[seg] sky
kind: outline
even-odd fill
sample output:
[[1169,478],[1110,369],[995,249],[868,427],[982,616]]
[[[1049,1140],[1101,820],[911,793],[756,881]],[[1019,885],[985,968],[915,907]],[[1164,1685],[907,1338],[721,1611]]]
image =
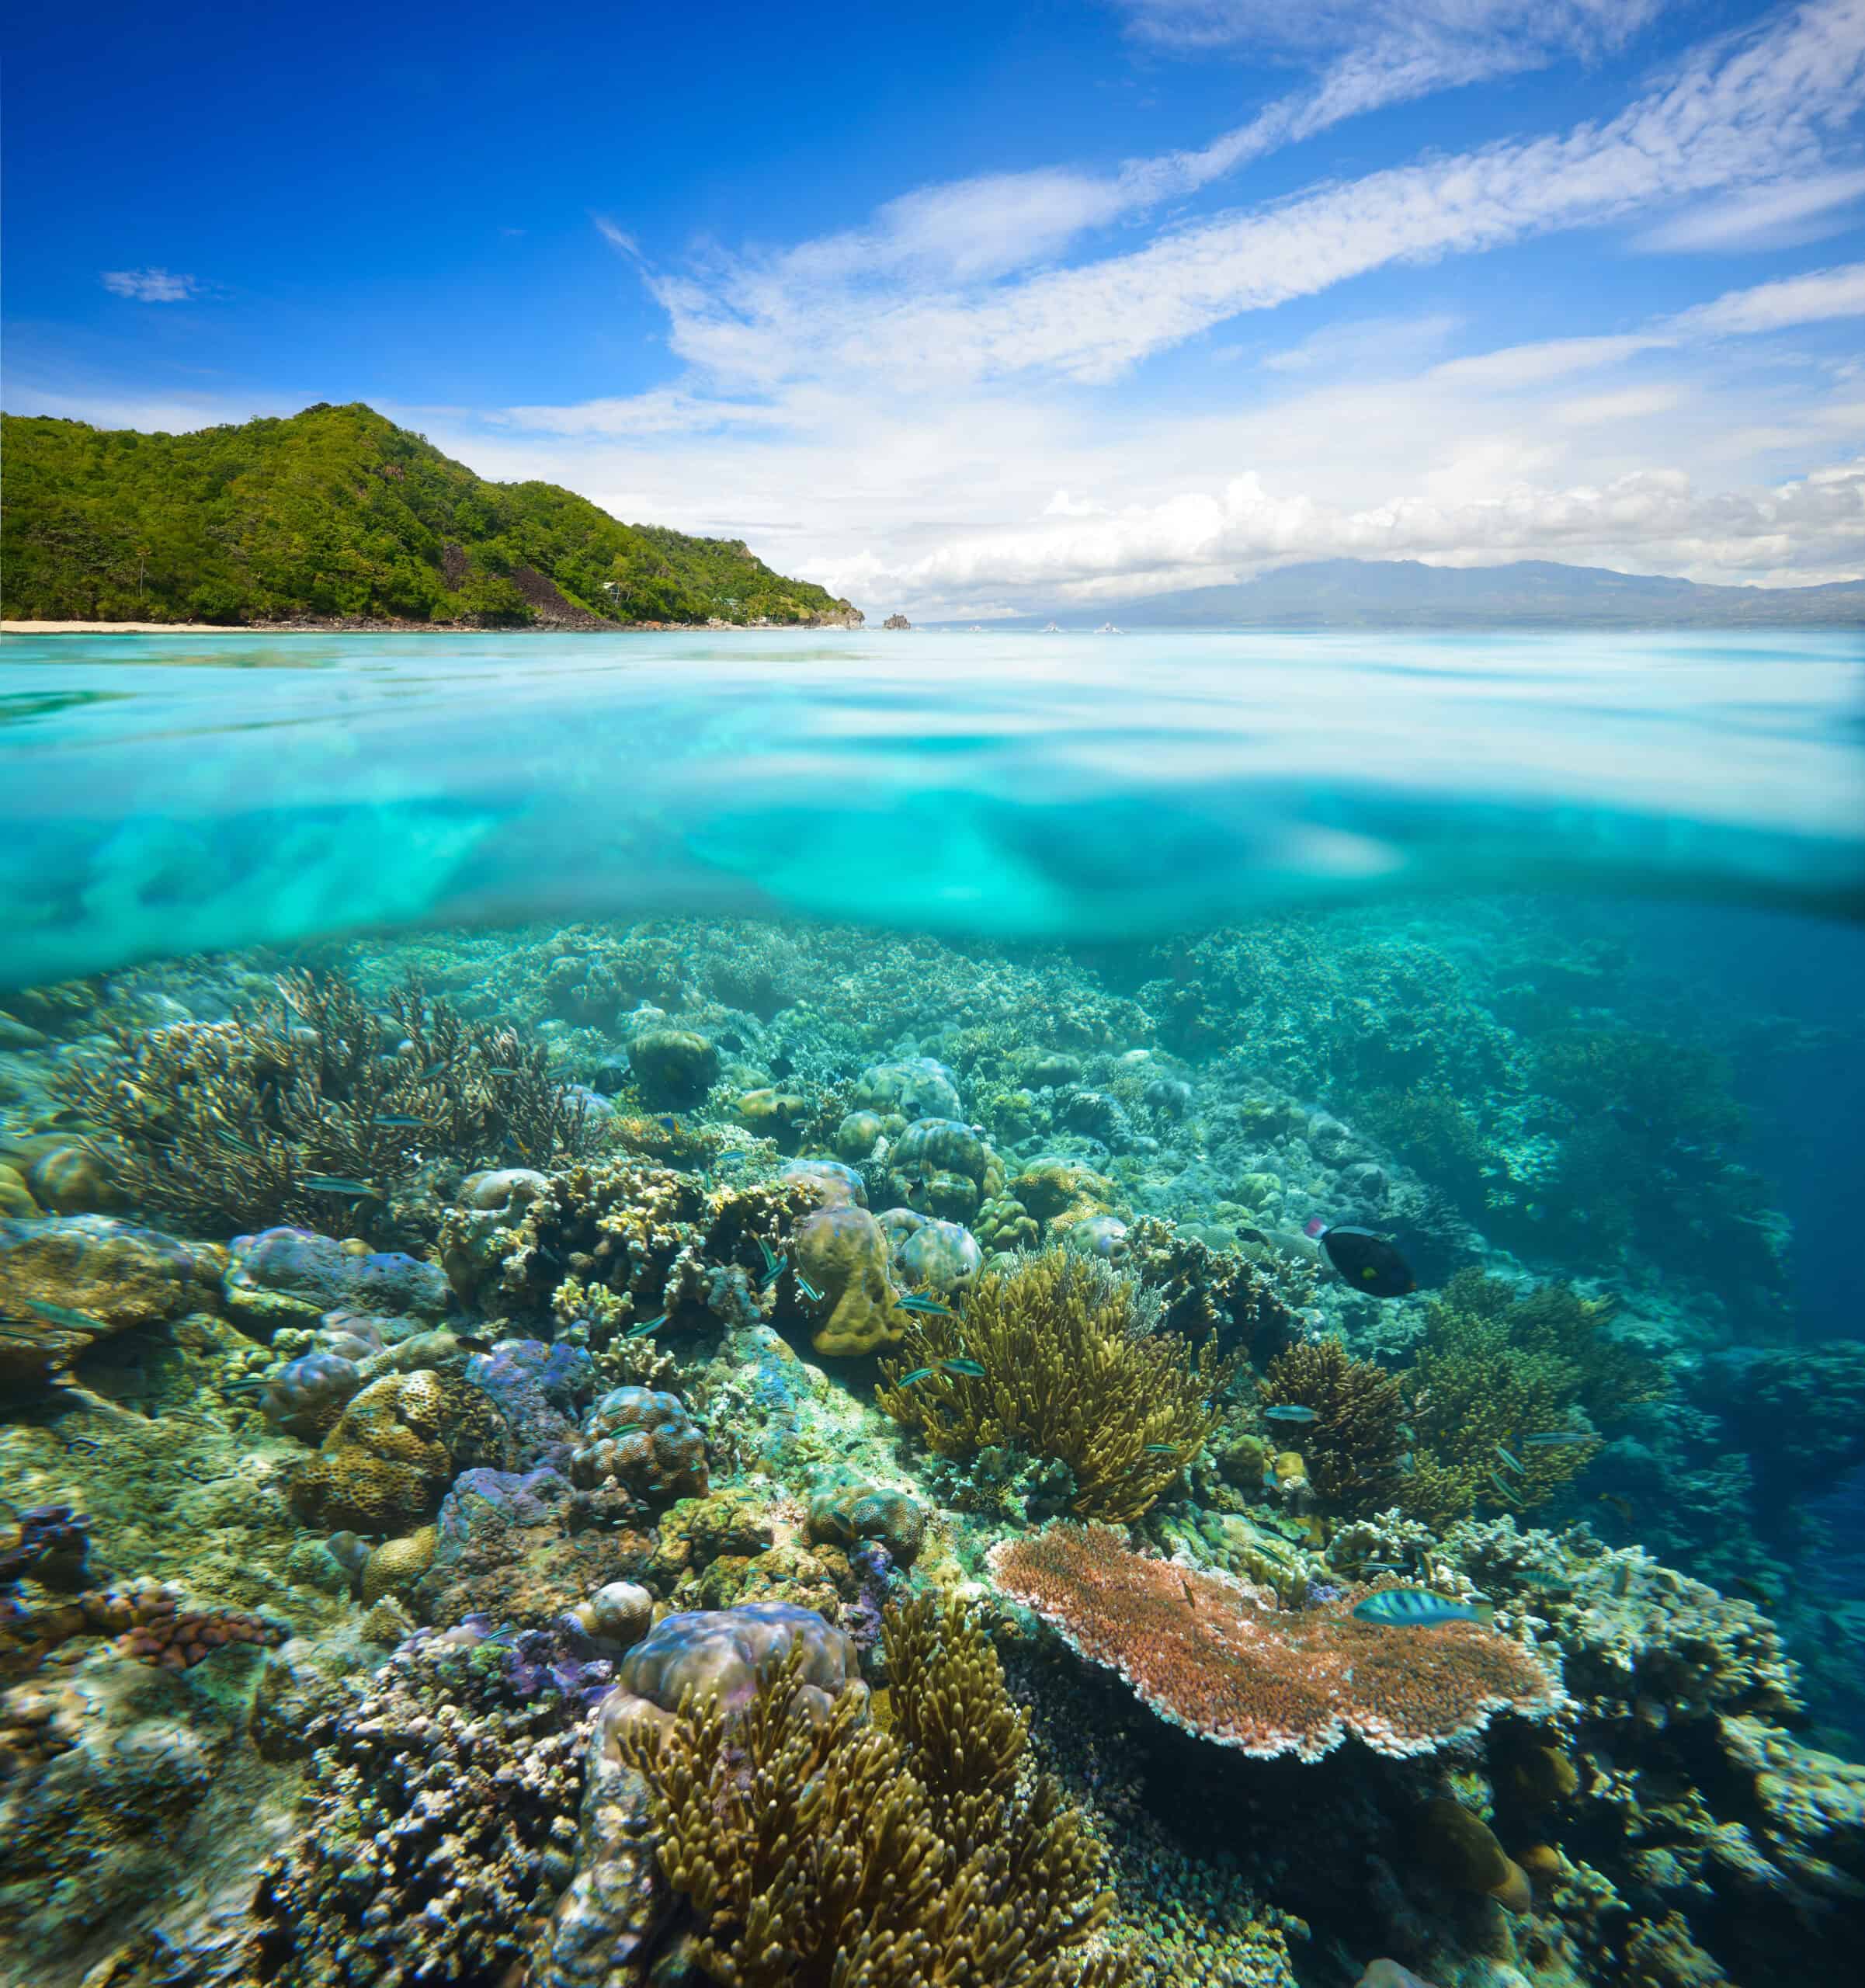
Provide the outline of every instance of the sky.
[[1538,558],[1725,583],[1816,584],[1865,574],[1865,0],[1052,0],[797,8],[606,6],[277,9],[179,3],[16,14],[5,79],[4,406],[138,429],[187,429],[361,399],[491,478],[561,482],[624,519],[727,537],[880,614],[977,617],[1146,596],[1340,555],[1471,565]]

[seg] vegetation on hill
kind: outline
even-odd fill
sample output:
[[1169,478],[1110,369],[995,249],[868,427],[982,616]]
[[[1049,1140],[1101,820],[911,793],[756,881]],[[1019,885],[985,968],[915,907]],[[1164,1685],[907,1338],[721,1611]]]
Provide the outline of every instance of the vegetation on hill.
[[546,483],[491,484],[363,405],[314,406],[294,416],[175,435],[102,429],[62,419],[6,416],[0,440],[0,610],[8,618],[251,623],[328,617],[498,625],[725,621],[804,624],[850,617],[850,608],[818,586],[775,574],[738,541],[696,538],[658,527],[625,526],[571,492]]

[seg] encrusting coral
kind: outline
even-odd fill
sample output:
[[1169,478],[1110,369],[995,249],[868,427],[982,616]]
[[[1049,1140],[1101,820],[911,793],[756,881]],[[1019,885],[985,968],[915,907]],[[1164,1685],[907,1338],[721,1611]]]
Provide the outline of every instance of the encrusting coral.
[[443,1001],[429,1002],[413,987],[390,993],[384,1017],[343,975],[334,973],[281,975],[276,1005],[224,1023],[180,1022],[138,1032],[119,1030],[109,1057],[77,1059],[59,1079],[66,1103],[111,1144],[116,1180],[136,1204],[221,1236],[293,1222],[339,1235],[362,1232],[369,1211],[415,1173],[423,1153],[484,1164],[509,1147],[540,1159],[582,1151],[595,1137],[585,1102],[549,1078],[542,1049],[525,1049],[510,1028],[464,1020]]
[[1110,1988],[1126,1973],[1120,1957],[1085,1950],[1113,1906],[1100,1885],[1100,1847],[1046,1776],[1026,1781],[1026,1720],[1011,1705],[988,1635],[962,1604],[922,1597],[884,1621],[891,1725],[871,1723],[863,1693],[842,1691],[825,1707],[797,1693],[807,1646],[800,1639],[743,1704],[690,1691],[672,1719],[634,1723],[617,1736],[621,1753],[644,1779],[662,1867],[699,1923],[692,1958],[707,1978],[732,1988]]
[[1135,1553],[1109,1527],[1061,1525],[998,1542],[988,1555],[992,1576],[1003,1593],[1031,1607],[1085,1659],[1117,1671],[1159,1715],[1199,1736],[1262,1758],[1286,1754],[1314,1761],[1353,1734],[1376,1751],[1396,1757],[1428,1753],[1481,1730],[1498,1710],[1544,1716],[1562,1703],[1560,1691],[1534,1657],[1519,1644],[1468,1620],[1396,1628],[1358,1620],[1351,1610],[1366,1590],[1299,1611],[1265,1608],[1236,1580]]
[[[1091,1260],[1056,1249],[981,1277],[958,1313],[913,1315],[899,1360],[884,1362],[877,1401],[888,1415],[915,1429],[937,1455],[960,1459],[1004,1444],[1066,1465],[1075,1481],[1068,1508],[1077,1516],[1122,1523],[1142,1515],[1200,1450],[1217,1422],[1214,1403],[1235,1377],[1238,1366],[1209,1340],[1195,1356],[1179,1336],[1138,1329],[1136,1284]],[[959,1361],[983,1367],[980,1375],[953,1366]]]
[[424,1370],[380,1376],[354,1396],[292,1486],[297,1508],[318,1523],[364,1533],[396,1534],[408,1531],[432,1516],[455,1473],[470,1465],[503,1465],[508,1441],[505,1423],[488,1395],[470,1384],[446,1374]]
[[1314,1409],[1316,1419],[1301,1430],[1301,1451],[1308,1477],[1330,1516],[1348,1519],[1367,1517],[1396,1503],[1400,1487],[1404,1403],[1400,1379],[1375,1363],[1353,1358],[1337,1337],[1293,1344],[1271,1362],[1259,1388],[1265,1406],[1292,1405]]

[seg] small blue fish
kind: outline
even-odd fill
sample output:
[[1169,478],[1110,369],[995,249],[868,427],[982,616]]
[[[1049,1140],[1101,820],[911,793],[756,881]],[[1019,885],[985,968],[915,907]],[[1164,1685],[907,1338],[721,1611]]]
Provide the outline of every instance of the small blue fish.
[[926,1315],[950,1316],[953,1315],[953,1308],[946,1303],[921,1294],[908,1294],[896,1299],[896,1309]]
[[773,1272],[783,1260],[766,1239],[760,1236],[757,1239],[767,1274]]
[[624,1336],[627,1338],[636,1339],[649,1336],[666,1323],[668,1314],[664,1313],[654,1318],[637,1322],[628,1328]]
[[676,1117],[670,1114],[658,1114],[655,1118],[653,1122],[670,1135],[677,1135],[679,1129]]
[[760,1290],[768,1291],[778,1282],[787,1267],[787,1257],[779,1256],[773,1261],[760,1282]]
[[418,1083],[426,1083],[439,1076],[446,1071],[450,1066],[447,1062],[444,1060],[432,1065],[418,1073],[415,1079]]
[[1144,1446],[1145,1453],[1150,1455],[1172,1455],[1176,1454],[1176,1445],[1162,1444],[1151,1444]]
[[26,1301],[28,1309],[50,1322],[75,1329],[99,1333],[108,1329],[97,1319],[72,1309],[41,1301],[29,1299]]
[[932,1377],[935,1370],[929,1367],[922,1367],[903,1377],[898,1385],[903,1388],[910,1387]]
[[1275,1421],[1299,1424],[1311,1423],[1318,1420],[1318,1411],[1305,1406],[1284,1404],[1266,1407],[1263,1411],[1266,1418]]
[[394,1129],[418,1129],[424,1128],[426,1121],[414,1116],[396,1114],[376,1116],[370,1121],[373,1127]]
[[1383,1590],[1366,1597],[1351,1611],[1355,1618],[1383,1626],[1402,1628],[1433,1626],[1455,1621],[1477,1621],[1477,1610],[1422,1588],[1397,1587]]
[[359,1199],[379,1197],[379,1190],[366,1183],[339,1177],[310,1175],[304,1179],[303,1185],[307,1190],[342,1198]]
[[1567,1430],[1530,1434],[1520,1439],[1522,1447],[1550,1447],[1589,1443],[1600,1440],[1591,1431]]
[[530,1148],[514,1134],[509,1131],[505,1135],[505,1144],[508,1149],[516,1152],[519,1156],[528,1160],[531,1156]]
[[1524,1466],[1499,1441],[1495,1446],[1495,1453],[1503,1463],[1518,1475],[1525,1475]]
[[969,1378],[984,1378],[987,1371],[978,1361],[966,1357],[958,1357],[942,1361],[939,1364],[946,1372]]
[[[495,1076],[509,1078],[519,1076],[523,1073],[519,1068],[513,1066],[497,1066],[488,1065],[487,1074]],[[439,1065],[436,1069],[444,1069],[446,1065]]]
[[799,1275],[795,1280],[797,1289],[800,1295],[807,1302],[814,1303],[823,1302],[825,1294]]

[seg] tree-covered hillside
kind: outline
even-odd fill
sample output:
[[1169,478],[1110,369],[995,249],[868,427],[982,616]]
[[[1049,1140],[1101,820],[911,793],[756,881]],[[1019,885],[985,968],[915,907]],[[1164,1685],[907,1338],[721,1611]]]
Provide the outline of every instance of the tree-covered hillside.
[[599,622],[813,622],[858,617],[821,587],[775,574],[738,541],[696,538],[658,527],[627,527],[572,492],[547,483],[491,484],[362,405],[314,406],[294,416],[175,435],[100,429],[67,419],[6,416],[0,443],[0,610],[7,618],[252,622],[334,617],[502,624],[590,625]]

